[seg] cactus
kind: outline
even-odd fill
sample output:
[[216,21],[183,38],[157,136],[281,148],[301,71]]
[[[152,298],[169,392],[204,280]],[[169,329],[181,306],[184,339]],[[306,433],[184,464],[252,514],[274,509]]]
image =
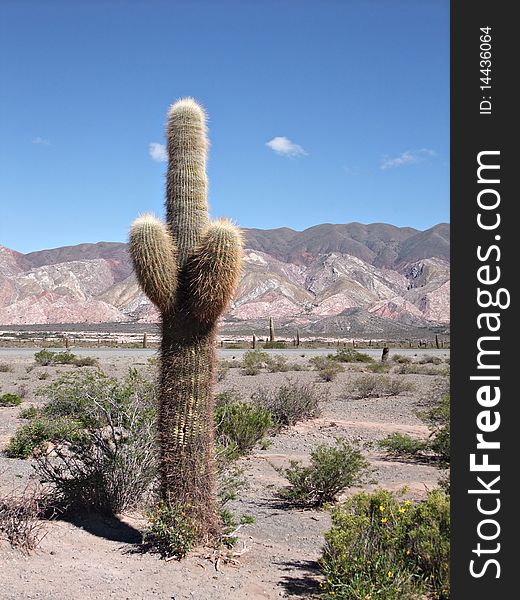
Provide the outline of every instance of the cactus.
[[275,340],[275,336],[273,319],[271,316],[269,319],[269,340],[270,342],[274,342]]
[[217,320],[233,295],[240,275],[242,260],[242,237],[240,231],[228,220],[208,221],[206,162],[207,149],[206,116],[204,110],[191,97],[177,101],[169,110],[167,124],[168,163],[166,189],[166,225],[151,215],[140,216],[131,227],[129,244],[135,272],[142,288],[160,312],[162,329],[159,394],[158,432],[160,456],[161,495],[167,503],[181,502],[187,506],[197,526],[200,539],[217,534],[219,527],[215,497],[214,472],[214,427],[212,387],[214,376],[216,328]]
[[296,338],[295,343],[296,347],[299,347],[300,345],[300,340],[299,329],[296,329]]
[[255,333],[253,333],[252,338],[252,349],[256,349],[256,337]]
[[142,344],[142,348],[145,349],[147,348],[147,334],[145,331],[143,334]]

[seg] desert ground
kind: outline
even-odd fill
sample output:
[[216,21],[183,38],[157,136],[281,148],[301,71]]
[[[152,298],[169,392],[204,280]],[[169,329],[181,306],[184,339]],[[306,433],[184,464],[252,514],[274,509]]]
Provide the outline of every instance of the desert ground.
[[[164,561],[156,554],[140,552],[141,535],[147,523],[138,511],[121,515],[116,520],[92,516],[44,522],[45,535],[35,550],[27,556],[0,538],[0,596],[3,600],[34,599],[76,600],[80,598],[92,599],[231,600],[239,599],[316,598],[319,594],[319,572],[317,563],[323,543],[323,534],[331,525],[327,510],[304,510],[286,506],[276,491],[287,483],[274,467],[287,465],[290,459],[307,460],[311,451],[317,444],[341,438],[359,440],[373,470],[363,488],[368,490],[380,486],[393,490],[407,486],[407,497],[413,500],[423,498],[428,490],[436,487],[440,472],[433,463],[390,459],[373,443],[393,432],[406,433],[418,437],[428,437],[428,429],[415,413],[427,407],[441,386],[447,387],[447,363],[449,350],[395,350],[419,362],[426,354],[443,358],[443,364],[431,365],[433,374],[395,374],[413,385],[413,389],[392,397],[353,399],[346,390],[367,368],[362,364],[350,362],[332,382],[318,381],[316,371],[309,370],[243,375],[239,368],[230,368],[224,379],[217,384],[218,393],[235,387],[246,398],[260,388],[275,388],[289,381],[315,382],[323,397],[320,416],[300,423],[269,437],[269,446],[265,449],[257,447],[249,454],[239,459],[247,485],[229,508],[238,516],[247,515],[254,517],[254,523],[243,524],[237,532],[238,541],[229,560],[217,560],[211,549],[199,548],[182,561]],[[71,365],[39,366],[34,363],[34,349],[0,349],[0,362],[10,368],[0,373],[0,393],[15,392],[23,396],[22,405],[14,407],[0,407],[0,450],[4,449],[13,433],[23,422],[18,415],[22,409],[44,403],[35,390],[76,367]],[[107,350],[70,348],[74,353],[98,357],[100,369],[112,376],[123,377],[130,367],[152,371],[148,358],[155,356],[154,350]],[[0,452],[0,493],[7,494],[21,490],[35,478],[30,460],[9,458]],[[291,351],[272,350],[304,365],[314,355],[332,351],[299,349]],[[244,352],[240,350],[219,351],[219,358],[238,363]],[[368,352],[379,359],[381,350]],[[40,379],[44,372],[49,374],[47,380]],[[390,362],[395,373],[398,364]]]

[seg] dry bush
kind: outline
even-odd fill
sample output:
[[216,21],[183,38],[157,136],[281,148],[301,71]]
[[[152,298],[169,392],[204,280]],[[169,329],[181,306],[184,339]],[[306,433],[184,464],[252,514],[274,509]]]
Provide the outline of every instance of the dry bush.
[[24,553],[28,554],[37,547],[45,535],[44,524],[42,517],[48,502],[39,489],[26,487],[20,496],[13,492],[6,496],[0,496],[0,535],[6,539],[13,548],[17,548]]
[[345,391],[346,395],[357,399],[361,399],[375,397],[396,396],[402,393],[412,391],[414,388],[413,384],[400,378],[393,378],[386,375],[370,375],[366,374],[355,380]]
[[261,407],[269,411],[275,427],[291,426],[301,421],[318,416],[320,411],[319,404],[323,397],[323,393],[317,390],[316,386],[312,384],[299,384],[289,379],[286,384],[273,391],[262,389],[252,395],[252,400]]

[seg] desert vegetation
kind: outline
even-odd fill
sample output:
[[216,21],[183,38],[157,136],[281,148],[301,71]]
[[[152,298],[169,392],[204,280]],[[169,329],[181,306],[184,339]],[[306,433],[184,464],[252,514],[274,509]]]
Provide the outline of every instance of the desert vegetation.
[[[193,556],[212,556],[221,571],[234,561],[240,574],[240,553],[244,551],[276,579],[277,568],[258,546],[250,547],[249,536],[259,540],[304,531],[308,539],[296,552],[318,561],[319,569],[308,582],[310,596],[354,598],[384,584],[385,596],[449,598],[449,579],[446,567],[448,522],[445,509],[449,504],[449,479],[441,475],[449,473],[449,401],[446,395],[446,362],[421,364],[415,357],[408,363],[389,360],[382,371],[374,368],[381,362],[345,362],[324,358],[343,367],[330,382],[317,377],[316,363],[308,353],[288,355],[273,350],[261,355],[260,369],[253,375],[244,374],[244,356],[218,360],[227,367],[225,377],[219,379],[214,395],[215,467],[215,506],[221,526],[219,535],[203,553],[190,505],[167,502],[162,498],[155,430],[160,403],[155,383],[159,368],[157,361],[142,360],[134,367],[130,358],[98,362],[98,366],[79,369],[72,363],[46,365],[47,379],[40,380],[41,367],[25,371],[32,361],[13,365],[13,371],[2,374],[5,393],[15,393],[19,373],[26,376],[27,392],[18,405],[0,407],[8,415],[14,414],[3,448],[2,465],[32,465],[32,481],[43,486],[31,501],[9,491],[2,495],[3,514],[17,522],[12,535],[6,526],[0,529],[0,537],[38,562],[46,555],[32,552],[54,541],[53,521],[88,514],[116,518],[136,511],[140,516],[139,556],[191,563]],[[397,374],[403,364],[437,369],[437,378],[421,373]],[[425,485],[397,494],[384,488],[415,481],[425,476]],[[379,501],[389,512],[375,521],[368,507]],[[367,538],[375,549],[370,555],[359,553]],[[359,563],[351,568],[340,557],[356,555]],[[440,554],[425,555],[428,538]],[[425,491],[443,485],[443,490],[430,496]],[[303,509],[316,515],[316,521],[305,519]],[[285,516],[279,523],[271,516],[282,510]],[[403,406],[407,417],[401,429]],[[408,560],[399,562],[400,551]],[[418,530],[423,537],[411,539]],[[270,362],[283,368],[269,368]],[[253,363],[260,363],[255,352]]]

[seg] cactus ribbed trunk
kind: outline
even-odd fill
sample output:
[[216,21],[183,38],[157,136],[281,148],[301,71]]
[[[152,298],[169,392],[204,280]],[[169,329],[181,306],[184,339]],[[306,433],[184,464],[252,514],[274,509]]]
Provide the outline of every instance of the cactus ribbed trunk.
[[166,226],[149,214],[134,221],[130,235],[130,250],[138,279],[143,289],[160,310],[162,319],[161,366],[158,421],[162,498],[169,503],[182,502],[196,522],[200,539],[216,534],[219,528],[215,497],[214,422],[212,386],[214,378],[216,323],[233,294],[240,274],[242,254],[242,239],[239,230],[226,220],[210,222],[208,216],[206,166],[207,141],[204,111],[193,99],[184,99],[173,105],[168,115],[167,134],[169,163],[167,175]]
[[179,339],[167,324],[163,322],[163,335],[161,347],[161,366],[158,427],[160,448],[160,469],[162,497],[169,503],[180,501],[187,503],[200,529],[210,536],[218,531],[217,515],[215,510],[214,485],[215,480],[214,463],[214,446],[213,399],[212,388],[215,359],[214,354],[214,332],[195,338]]

